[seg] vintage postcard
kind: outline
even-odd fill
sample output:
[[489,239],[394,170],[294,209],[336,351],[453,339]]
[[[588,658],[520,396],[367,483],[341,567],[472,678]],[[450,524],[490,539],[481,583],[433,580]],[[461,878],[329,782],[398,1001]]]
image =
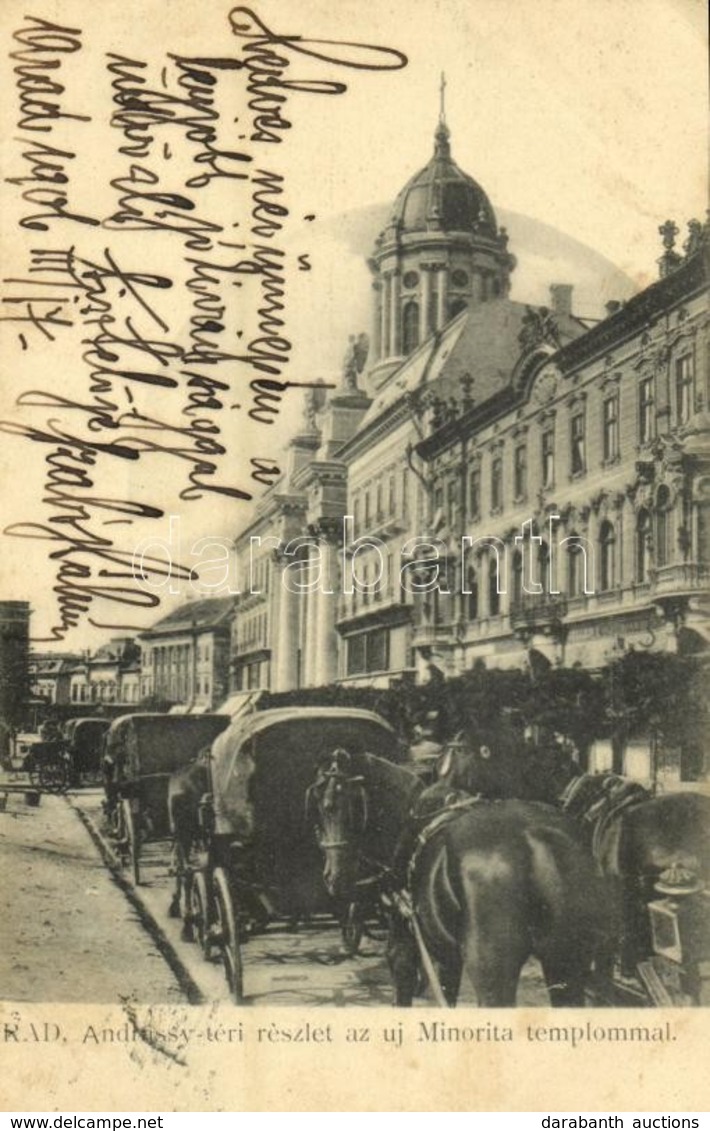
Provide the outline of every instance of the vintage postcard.
[[0,15],[3,66],[0,381],[0,983],[4,1109],[28,1111],[703,1111],[710,1097],[701,1058],[710,1027],[710,452],[705,5],[698,0],[362,0],[259,0],[247,5],[191,0],[5,0]]

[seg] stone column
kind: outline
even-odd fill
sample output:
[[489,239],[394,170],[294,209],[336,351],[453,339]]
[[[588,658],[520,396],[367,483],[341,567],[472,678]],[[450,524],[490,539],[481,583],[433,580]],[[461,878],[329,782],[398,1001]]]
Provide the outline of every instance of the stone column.
[[422,265],[421,278],[421,301],[420,324],[420,332],[419,337],[420,343],[426,340],[430,333],[429,320],[429,310],[431,287],[431,272],[428,265]]
[[280,568],[274,569],[274,616],[276,653],[273,668],[274,691],[284,691],[296,687],[299,617],[298,602],[303,599],[302,595],[288,590],[284,584],[283,562]]
[[389,315],[390,293],[390,275],[385,273],[382,277],[381,292],[381,331],[380,335],[381,353],[381,358],[385,359],[390,356],[389,337]]
[[382,353],[382,313],[383,291],[381,280],[377,279],[373,284],[374,301],[373,304],[374,309],[373,326],[373,360],[376,362],[381,359]]
[[448,273],[445,265],[439,265],[437,273],[438,275],[438,291],[437,314],[436,329],[441,330],[447,322],[447,302],[448,298],[447,289],[447,285]]
[[315,651],[312,672],[314,686],[320,686],[331,683],[338,677],[338,652],[335,625],[339,588],[338,577],[337,552],[334,535],[340,534],[340,524],[334,523],[320,526],[321,539],[319,543],[321,572],[319,589],[313,595],[315,607],[313,617],[315,621]]
[[400,328],[401,321],[400,298],[400,273],[396,269],[390,277],[390,354],[397,357],[401,351],[401,347],[400,343],[401,339]]
[[[309,591],[306,595],[301,595],[300,600],[304,601],[306,610],[305,623],[304,678],[304,686],[317,686],[316,674],[318,643],[318,618],[317,613],[319,593]],[[309,583],[313,580],[315,573],[313,569],[313,556],[310,550],[308,552],[309,568],[306,576]]]

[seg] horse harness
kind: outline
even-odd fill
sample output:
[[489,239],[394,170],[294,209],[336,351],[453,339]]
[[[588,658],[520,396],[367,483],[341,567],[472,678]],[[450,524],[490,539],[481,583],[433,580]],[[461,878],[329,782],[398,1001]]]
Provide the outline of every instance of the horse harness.
[[481,795],[467,795],[447,803],[432,816],[418,834],[415,846],[407,867],[406,886],[398,889],[394,888],[383,901],[391,903],[395,910],[409,925],[415,941],[425,973],[437,1005],[442,1008],[448,1006],[436,969],[423,937],[417,912],[412,895],[412,884],[417,865],[424,849],[434,836],[463,813],[470,810],[481,802]]

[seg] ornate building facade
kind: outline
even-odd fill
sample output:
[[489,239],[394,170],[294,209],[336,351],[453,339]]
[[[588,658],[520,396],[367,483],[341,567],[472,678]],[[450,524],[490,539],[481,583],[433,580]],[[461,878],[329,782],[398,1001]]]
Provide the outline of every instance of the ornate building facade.
[[290,444],[283,476],[264,495],[234,544],[241,562],[242,592],[236,600],[231,643],[231,688],[286,690],[341,681],[372,684],[458,673],[480,660],[495,667],[528,663],[596,666],[622,648],[701,651],[709,641],[710,509],[708,384],[707,231],[693,221],[681,252],[674,224],[664,224],[659,280],[623,306],[609,303],[606,317],[595,324],[574,316],[572,286],[553,282],[549,309],[515,302],[508,295],[515,262],[485,191],[453,161],[447,126],[439,121],[432,159],[402,189],[369,261],[373,279],[373,325],[369,358],[366,335],[353,336],[337,389],[309,391],[303,426]]

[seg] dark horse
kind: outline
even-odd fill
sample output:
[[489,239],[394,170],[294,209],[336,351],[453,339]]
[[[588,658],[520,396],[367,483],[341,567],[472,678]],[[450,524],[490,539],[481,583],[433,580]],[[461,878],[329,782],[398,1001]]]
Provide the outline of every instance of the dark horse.
[[[710,879],[710,799],[696,793],[677,792],[654,797],[639,783],[612,773],[574,775],[572,768],[548,759],[545,763],[550,775],[534,785],[532,796],[537,797],[543,784],[549,797],[573,819],[579,839],[592,853],[606,881],[606,894],[614,925],[609,942],[610,952],[598,957],[598,965],[609,975],[613,954],[619,957],[623,973],[632,976],[639,961],[652,953],[647,903],[655,895],[654,886],[663,871],[677,864],[698,874],[707,883]],[[527,756],[524,750],[511,761],[508,753],[479,745],[479,736],[455,742],[439,763],[440,787],[491,797],[509,797],[512,782],[522,798],[531,798],[530,775],[516,769]]]
[[633,974],[639,961],[651,953],[650,929],[646,905],[656,894],[654,886],[663,872],[675,865],[694,873],[707,884],[710,880],[710,798],[691,792],[671,793],[654,797],[639,783],[612,773],[582,775],[571,781],[561,795],[561,807],[575,819],[608,882],[615,916],[617,943],[623,974]]
[[189,896],[190,860],[194,847],[201,841],[204,832],[200,819],[200,804],[210,788],[209,777],[209,762],[210,748],[206,747],[192,763],[171,774],[168,785],[168,808],[170,828],[173,839],[173,867],[176,883],[169,909],[170,916],[178,919],[183,911],[183,938],[190,940],[192,936],[189,908]]
[[[583,849],[566,817],[548,806],[518,801],[476,802],[437,786],[423,792],[416,803],[421,819],[411,818],[405,789],[374,796],[367,770],[354,778],[349,769],[335,760],[327,772],[320,775],[309,792],[309,806],[314,812],[325,862],[324,875],[327,890],[344,898],[360,869],[360,859],[366,855],[368,869],[379,866],[385,899],[393,906],[388,954],[397,1005],[411,1005],[417,985],[420,959],[426,968],[437,964],[440,971],[441,1004],[455,1005],[463,971],[474,986],[479,1006],[514,1006],[521,968],[532,954],[540,959],[552,1005],[581,1005],[597,937],[605,922],[597,875],[591,856]],[[389,857],[376,851],[359,815],[369,813],[376,802],[388,827]],[[409,777],[407,770],[390,766],[390,772]]]

